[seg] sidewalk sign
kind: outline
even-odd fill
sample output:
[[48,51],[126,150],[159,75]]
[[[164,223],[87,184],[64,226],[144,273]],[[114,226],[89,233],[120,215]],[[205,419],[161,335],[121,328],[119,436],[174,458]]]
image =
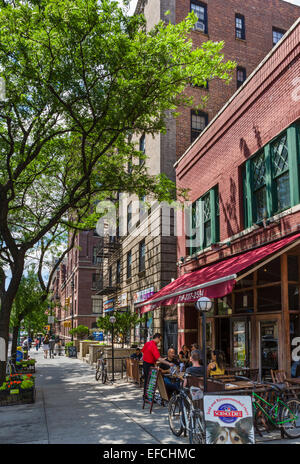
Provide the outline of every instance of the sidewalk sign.
[[145,396],[143,404],[143,410],[146,402],[150,404],[150,414],[151,414],[154,402],[155,393],[158,386],[159,393],[162,399],[166,401],[169,400],[167,392],[162,375],[158,368],[152,367],[149,372],[147,388],[146,389]]
[[204,396],[204,406],[206,437],[206,443],[211,444],[255,444],[252,408],[252,397],[248,395],[247,396],[233,395],[227,395],[229,396],[207,395]]

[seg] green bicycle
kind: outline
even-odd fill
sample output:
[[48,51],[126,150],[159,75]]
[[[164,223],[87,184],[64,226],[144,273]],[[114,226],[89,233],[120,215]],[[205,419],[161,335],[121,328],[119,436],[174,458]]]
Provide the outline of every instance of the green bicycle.
[[290,399],[285,402],[283,399],[284,395],[284,391],[277,384],[270,384],[270,388],[276,393],[276,398],[275,402],[271,402],[254,392],[252,394],[252,398],[254,413],[254,421],[256,430],[260,433],[260,425],[265,429],[267,424],[271,424],[275,428],[281,429],[282,433],[285,433],[288,438],[296,438],[300,437],[300,402],[297,398]]

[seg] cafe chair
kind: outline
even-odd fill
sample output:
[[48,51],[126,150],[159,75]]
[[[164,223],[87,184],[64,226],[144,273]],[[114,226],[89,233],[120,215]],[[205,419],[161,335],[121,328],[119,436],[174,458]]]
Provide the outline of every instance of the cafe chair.
[[287,376],[285,371],[283,370],[273,370],[271,369],[270,371],[273,383],[274,383],[282,387],[285,387],[290,390],[295,398],[297,398],[297,395],[295,391],[292,387],[292,385],[291,383],[287,381]]

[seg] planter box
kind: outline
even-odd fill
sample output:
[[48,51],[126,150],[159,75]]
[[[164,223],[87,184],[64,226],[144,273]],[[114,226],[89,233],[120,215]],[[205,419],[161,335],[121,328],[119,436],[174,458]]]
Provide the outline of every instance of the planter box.
[[[117,358],[124,358],[124,362],[120,359],[115,359],[114,364],[114,368],[115,372],[121,372],[122,368],[122,362],[126,363],[125,362],[125,358],[129,358],[131,354],[135,352],[135,348],[114,348],[114,357]],[[111,358],[112,356],[112,351],[111,347],[104,347],[103,350],[104,354],[104,358]],[[112,359],[108,359],[107,362],[107,366],[109,374],[112,370]],[[126,366],[124,371],[126,375]]]
[[[34,403],[35,401],[35,396],[36,394],[35,387],[33,387],[29,389],[24,389],[18,388],[14,389],[11,391],[1,391],[0,389],[0,407],[3,406],[15,405],[24,404]],[[11,392],[15,390],[19,392],[13,393]]]
[[89,346],[97,344],[97,342],[89,341],[80,341],[79,345],[80,345],[79,351],[78,354],[78,358],[81,359],[85,358],[86,356],[89,352]]
[[89,345],[89,364],[93,365],[94,362],[95,364],[98,358],[99,358],[101,350],[103,353],[105,349],[109,349],[112,347],[108,346],[99,345],[93,344],[95,345]]

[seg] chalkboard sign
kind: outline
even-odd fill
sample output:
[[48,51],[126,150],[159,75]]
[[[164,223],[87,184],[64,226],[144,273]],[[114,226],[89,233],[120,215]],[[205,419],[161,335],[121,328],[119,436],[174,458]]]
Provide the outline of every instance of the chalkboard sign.
[[77,350],[76,346],[69,346],[68,349],[68,355],[69,357],[73,357],[77,358]]
[[145,403],[150,403],[150,414],[152,411],[154,401],[154,397],[157,386],[157,384],[158,376],[159,372],[157,368],[152,367],[149,372],[147,386],[144,399],[143,408],[144,410]]

